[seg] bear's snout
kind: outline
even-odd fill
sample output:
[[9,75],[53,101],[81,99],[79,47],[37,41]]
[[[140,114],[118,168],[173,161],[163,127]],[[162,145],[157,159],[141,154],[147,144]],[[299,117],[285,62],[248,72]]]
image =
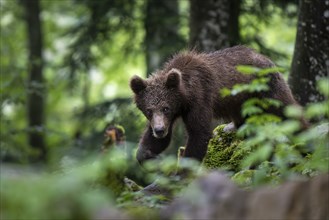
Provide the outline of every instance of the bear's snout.
[[155,132],[156,136],[161,137],[163,137],[165,133],[165,128],[163,127],[155,127],[154,130],[154,134]]
[[152,121],[152,125],[153,135],[155,138],[164,138],[168,134],[168,130],[167,125],[168,121],[164,115],[162,114],[154,114]]

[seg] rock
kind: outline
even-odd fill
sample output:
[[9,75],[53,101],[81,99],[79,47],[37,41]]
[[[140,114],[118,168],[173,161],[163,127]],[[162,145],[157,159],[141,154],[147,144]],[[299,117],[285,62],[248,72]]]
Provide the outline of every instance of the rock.
[[177,199],[165,209],[162,212],[163,219],[221,219],[237,219],[244,214],[244,201],[247,197],[248,193],[239,189],[235,184],[233,184],[225,174],[218,172],[213,172],[208,175],[199,179],[190,185],[180,198]]
[[134,192],[142,190],[143,188],[137,184],[137,183],[130,179],[126,177],[124,177],[124,182],[127,190],[131,192]]
[[228,124],[223,128],[223,132],[227,133],[232,132],[236,132],[237,130],[237,129],[234,124],[233,122],[232,122]]
[[315,177],[314,178],[310,184],[310,190],[309,194],[310,196],[311,197],[307,198],[309,202],[309,210],[310,208],[309,216],[313,219],[329,219],[329,210],[328,206],[329,202],[329,175],[323,175]]
[[308,181],[296,181],[288,182],[276,188],[265,188],[254,191],[248,201],[247,206],[247,214],[246,219],[294,219],[299,220],[306,219],[304,220],[313,219],[329,219],[329,213],[328,209],[329,199],[329,175],[320,175]]
[[139,191],[141,192],[147,196],[160,195],[162,195],[169,198],[173,195],[171,193],[169,190],[162,187],[161,187],[156,181],[151,184],[147,186],[141,190]]
[[243,190],[239,188],[224,174],[220,172],[213,172],[200,178],[191,184],[180,197],[175,199],[172,203],[161,212],[161,219],[253,219],[306,219],[329,219],[328,205],[329,203],[329,175],[325,174],[306,181],[293,181],[287,182],[277,187],[265,187],[251,191]]
[[133,219],[133,218],[129,216],[125,213],[121,213],[123,212],[116,209],[107,207],[101,207],[94,213],[91,219],[109,219],[124,220]]
[[246,205],[247,206],[246,213],[246,219],[303,219],[307,211],[306,206],[308,194],[304,192],[308,187],[308,182],[290,182],[278,187],[273,189],[268,187],[257,190],[252,193]]

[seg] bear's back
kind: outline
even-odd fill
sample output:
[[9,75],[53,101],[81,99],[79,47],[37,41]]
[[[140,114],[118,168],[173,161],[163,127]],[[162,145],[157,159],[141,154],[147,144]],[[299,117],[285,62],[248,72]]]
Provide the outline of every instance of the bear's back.
[[274,65],[274,63],[268,58],[267,57],[256,52],[252,49],[241,45],[233,47],[229,48],[228,48],[210,53],[206,54],[208,55],[208,59],[220,61],[221,64],[225,63],[226,64],[230,66],[245,65],[249,65],[261,68],[266,68],[275,66]]
[[266,57],[256,52],[252,49],[244,46],[236,46],[234,47],[228,48],[210,53],[206,54],[205,60],[206,59],[211,70],[214,74],[216,78],[215,81],[218,82],[217,87],[221,88],[226,87],[231,88],[234,84],[249,83],[253,76],[243,74],[237,71],[237,66],[242,65],[246,65],[253,66],[261,68],[266,68],[273,67],[274,63]]
[[218,89],[226,87],[231,87],[235,84],[240,83],[248,83],[252,77],[240,73],[235,69],[239,65],[249,65],[261,68],[266,68],[274,66],[274,63],[264,56],[255,52],[254,50],[244,46],[237,46],[209,53],[199,53],[195,51],[183,52],[176,55],[164,65],[163,71],[159,72],[159,74],[164,74],[171,70],[169,69],[175,68],[181,71],[182,77],[188,85],[192,86],[196,86],[198,80],[202,85],[208,84],[213,85],[214,88]]

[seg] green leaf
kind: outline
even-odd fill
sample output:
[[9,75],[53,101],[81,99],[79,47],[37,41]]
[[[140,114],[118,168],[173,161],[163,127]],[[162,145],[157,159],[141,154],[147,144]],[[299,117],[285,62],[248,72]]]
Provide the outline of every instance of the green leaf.
[[269,68],[265,68],[260,70],[258,74],[259,75],[261,76],[266,75],[271,73],[284,72],[284,68],[276,67],[271,67]]
[[329,108],[328,103],[324,103],[326,102],[322,103],[314,103],[308,106],[306,110],[306,116],[309,118],[324,116],[329,116]]
[[328,78],[323,78],[318,81],[317,86],[317,87],[321,93],[325,95],[327,97],[329,97],[329,78],[327,77]]
[[263,111],[262,109],[256,106],[247,106],[249,107],[244,107],[242,110],[242,116],[244,117],[253,115],[262,113]]
[[260,69],[256,67],[248,65],[240,65],[236,67],[237,71],[238,71],[244,74],[254,74],[260,71]]
[[286,120],[288,121],[283,121],[281,125],[280,123],[280,131],[284,134],[291,134],[297,131],[300,127],[300,122],[295,120]]
[[258,162],[264,161],[268,159],[272,151],[272,149],[271,145],[267,144],[265,145],[260,147],[254,152],[246,157],[242,162],[242,166],[243,168],[247,168],[254,164]]
[[284,110],[284,114],[288,117],[293,118],[299,118],[303,115],[303,111],[301,107],[299,106],[293,105],[289,105],[291,106],[287,106]]
[[231,95],[231,90],[227,88],[224,88],[220,90],[220,94],[222,98],[223,96],[223,98]]
[[247,123],[257,125],[262,125],[268,123],[277,123],[281,121],[282,119],[279,117],[275,115],[271,114],[263,114],[259,115],[254,115],[250,117],[246,120]]
[[268,105],[276,107],[280,107],[282,105],[281,101],[275,99],[265,98],[261,100],[264,100],[267,104],[268,102]]

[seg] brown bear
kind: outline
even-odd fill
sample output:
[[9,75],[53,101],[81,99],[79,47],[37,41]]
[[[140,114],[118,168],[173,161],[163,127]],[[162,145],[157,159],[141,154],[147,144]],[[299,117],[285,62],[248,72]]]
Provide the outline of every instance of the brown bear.
[[[198,53],[194,51],[180,53],[176,55],[164,65],[163,69],[158,71],[145,80],[137,76],[133,76],[130,82],[130,86],[135,95],[135,102],[137,106],[150,121],[140,141],[137,153],[137,159],[140,163],[148,159],[154,158],[159,154],[166,149],[170,142],[174,121],[181,116],[185,124],[188,136],[184,157],[191,157],[201,161],[206,154],[208,142],[212,135],[211,122],[213,118],[222,118],[234,122],[235,128],[243,124],[244,119],[241,115],[241,107],[244,101],[252,97],[263,97],[276,99],[282,102],[283,106],[292,105],[297,104],[289,88],[280,73],[271,73],[269,83],[269,91],[251,94],[242,93],[235,96],[221,97],[219,92],[223,88],[231,88],[236,84],[247,83],[252,80],[252,76],[242,74],[235,69],[239,65],[250,65],[261,68],[273,67],[274,63],[264,56],[257,53],[253,50],[244,46],[237,46],[210,53]],[[283,117],[283,107],[267,110],[277,115]]]

